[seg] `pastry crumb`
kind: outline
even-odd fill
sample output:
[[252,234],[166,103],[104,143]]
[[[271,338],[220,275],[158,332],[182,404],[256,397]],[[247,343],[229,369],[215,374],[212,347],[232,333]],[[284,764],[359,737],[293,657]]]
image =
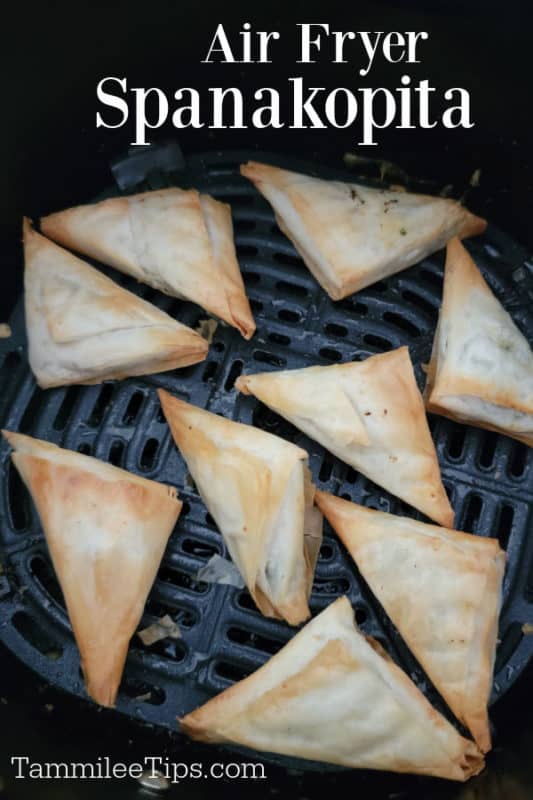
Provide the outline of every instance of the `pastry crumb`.
[[218,322],[212,318],[208,318],[204,319],[200,319],[195,329],[207,342],[208,344],[212,343],[216,330],[218,326]]
[[144,645],[149,646],[166,638],[176,639],[181,638],[181,632],[179,627],[168,614],[162,617],[146,628],[137,633]]

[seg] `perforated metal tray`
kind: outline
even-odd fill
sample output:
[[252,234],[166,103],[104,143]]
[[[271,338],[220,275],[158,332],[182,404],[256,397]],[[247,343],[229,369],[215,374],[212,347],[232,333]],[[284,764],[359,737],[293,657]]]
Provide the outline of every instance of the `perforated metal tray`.
[[[119,184],[131,192],[168,185],[195,186],[232,204],[238,254],[258,329],[249,343],[234,330],[219,324],[206,362],[174,372],[90,387],[38,390],[27,365],[22,304],[13,312],[11,339],[0,341],[0,420],[3,427],[18,430],[97,457],[143,475],[176,486],[185,504],[149,598],[143,625],[168,612],[180,625],[184,638],[144,647],[137,636],[133,638],[117,707],[119,712],[174,730],[177,718],[259,667],[289,639],[293,632],[287,625],[261,617],[246,591],[198,582],[194,576],[214,552],[227,555],[224,544],[201,500],[186,480],[186,468],[171,439],[157,399],[156,388],[162,386],[186,400],[290,439],[309,451],[311,467],[318,486],[371,507],[419,518],[418,514],[338,460],[252,398],[239,395],[232,386],[244,367],[248,371],[357,360],[407,343],[422,386],[421,363],[428,361],[442,292],[443,253],[335,304],[318,286],[287,239],[280,232],[268,205],[238,173],[238,165],[251,157],[323,176],[349,179],[351,175],[271,154],[242,152],[199,155],[180,165],[179,152],[170,150],[146,180],[136,183],[138,163],[120,162],[115,170]],[[533,652],[533,636],[523,635],[522,623],[533,622],[533,539],[531,535],[533,488],[533,452],[508,438],[430,416],[444,481],[456,512],[456,528],[498,538],[509,554],[492,701],[503,695],[523,669]],[[36,513],[2,442],[0,456],[4,478],[0,495],[0,543],[4,572],[0,577],[0,639],[24,662],[49,682],[79,696],[85,696],[77,652]],[[310,604],[314,615],[340,594],[348,594],[362,630],[377,638],[438,706],[439,699],[327,524]],[[486,235],[466,243],[494,290],[525,334],[533,341],[531,263],[523,249],[490,225]],[[193,327],[207,314],[193,304],[174,300],[105,267],[116,281]],[[23,266],[2,264],[3,270]]]

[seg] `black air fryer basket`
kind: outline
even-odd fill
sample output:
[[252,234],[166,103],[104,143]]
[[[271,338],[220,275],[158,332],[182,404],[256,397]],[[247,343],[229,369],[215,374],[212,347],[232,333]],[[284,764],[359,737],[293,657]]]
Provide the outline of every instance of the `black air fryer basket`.
[[[248,343],[233,329],[219,323],[205,362],[173,372],[88,387],[74,386],[43,391],[37,387],[27,364],[22,301],[12,317],[12,338],[0,340],[1,366],[0,425],[109,461],[143,476],[176,486],[185,504],[148,601],[143,626],[168,613],[178,622],[184,637],[144,647],[137,636],[133,638],[117,706],[119,713],[174,730],[177,718],[258,668],[294,634],[286,624],[261,617],[246,590],[200,582],[194,577],[214,552],[228,557],[222,538],[187,475],[159,406],[156,389],[162,387],[191,403],[279,435],[308,450],[317,487],[376,509],[419,518],[419,514],[338,460],[253,398],[238,394],[233,385],[240,373],[350,361],[408,344],[420,386],[425,381],[421,367],[429,358],[442,292],[444,252],[334,304],[314,280],[289,241],[280,233],[269,205],[239,173],[239,164],[251,158],[329,178],[350,179],[351,175],[267,153],[249,152],[210,153],[193,157],[184,166],[173,147],[147,151],[114,165],[117,182],[125,193],[171,185],[194,186],[232,204],[238,256],[258,330]],[[523,623],[533,623],[532,450],[508,438],[431,415],[430,424],[435,439],[444,482],[456,513],[456,528],[498,538],[508,557],[492,701],[502,696],[525,667],[533,651],[533,636],[524,635]],[[0,577],[0,638],[12,652],[51,684],[85,698],[78,655],[35,509],[9,458],[9,449],[3,441],[0,450],[4,477],[0,499],[0,544],[5,568]],[[377,638],[438,707],[443,705],[326,523],[311,600],[313,616],[340,595],[347,593],[362,631]],[[533,341],[533,270],[524,250],[491,225],[486,234],[466,243],[495,293],[529,340]],[[121,284],[194,328],[207,314],[199,307],[164,295],[121,274],[101,268]]]

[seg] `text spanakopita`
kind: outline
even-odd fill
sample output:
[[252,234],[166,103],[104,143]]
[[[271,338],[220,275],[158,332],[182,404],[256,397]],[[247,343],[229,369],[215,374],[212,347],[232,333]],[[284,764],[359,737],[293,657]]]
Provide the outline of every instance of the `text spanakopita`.
[[241,173],[252,181],[273,207],[279,227],[293,243],[310,271],[333,300],[338,300],[377,281],[411,266],[442,247],[454,236],[468,237],[485,231],[486,222],[470,213],[456,201],[437,197],[372,188],[363,185],[316,178],[255,162],[241,166]]
[[203,500],[221,531],[233,561],[239,569],[258,608],[266,616],[284,619],[295,626],[309,617],[308,598],[311,590],[317,553],[317,542],[322,536],[322,516],[313,505],[314,489],[307,464],[307,453],[294,445],[256,428],[229,420],[181,401],[164,391],[158,390],[162,407],[175,441],[185,460]]
[[443,301],[435,336],[425,392],[426,404],[429,411],[508,435],[533,447],[533,353],[528,342],[492,292],[469,254],[458,240],[454,239],[448,244],[446,262]]
[[136,630],[170,535],[178,518],[182,505],[173,488],[135,475],[86,455],[60,448],[44,441],[16,433],[4,431],[4,436],[13,448],[12,459],[30,493],[37,508],[79,650],[88,694],[102,706],[114,706],[126,658],[129,642]]
[[120,287],[96,269],[33,230],[29,221],[24,220],[25,286],[25,308],[30,364],[40,386],[44,388],[75,383],[86,384],[98,383],[106,379],[148,374],[190,365],[205,359],[208,348],[206,341],[194,331],[178,322],[159,309]]
[[505,565],[505,555],[496,540],[459,532],[369,509],[322,492],[317,492],[315,500],[353,558],[359,570],[428,676],[456,716],[472,733],[480,749],[485,752],[491,748],[491,741],[487,705],[491,691],[501,597],[501,587]]
[[379,354],[360,362],[240,376],[235,385],[239,390],[254,396],[295,425],[346,463],[392,493],[443,525],[452,525],[453,512],[442,484],[437,456],[427,422],[423,401],[417,386],[407,346],[387,353]]
[[417,773],[463,781],[483,769],[483,757],[474,743],[465,739],[435,710],[402,670],[387,657],[383,650],[358,632],[349,601],[345,596],[337,600],[310,622],[260,669],[180,720],[182,730],[195,739],[208,742],[232,742],[259,750],[351,767]]
[[41,219],[41,228],[45,234],[61,244],[110,265],[167,294],[192,301],[239,330],[246,339],[253,335],[255,327],[236,256],[230,207],[208,195],[199,194],[195,189],[171,188],[134,195],[112,198],[90,205],[83,205],[52,214]]

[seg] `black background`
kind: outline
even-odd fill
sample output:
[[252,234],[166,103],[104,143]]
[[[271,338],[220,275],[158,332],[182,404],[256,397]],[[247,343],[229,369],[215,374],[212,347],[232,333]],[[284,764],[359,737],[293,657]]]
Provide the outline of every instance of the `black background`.
[[[20,219],[23,213],[34,216],[88,200],[111,182],[109,160],[126,150],[133,134],[130,125],[117,130],[96,129],[96,83],[107,74],[127,77],[129,86],[158,86],[171,95],[179,87],[239,86],[246,95],[259,86],[272,86],[288,97],[287,77],[301,75],[309,86],[398,86],[401,74],[409,73],[415,82],[426,77],[438,90],[460,85],[471,91],[473,130],[398,131],[393,128],[379,133],[379,147],[359,147],[353,130],[302,131],[282,130],[173,131],[169,126],[155,135],[153,140],[176,135],[185,154],[208,149],[250,147],[293,153],[339,166],[346,151],[392,160],[414,175],[452,186],[459,197],[475,169],[481,169],[481,186],[469,194],[469,205],[533,251],[531,131],[531,39],[528,3],[315,2],[229,3],[143,2],[4,4],[1,35],[0,218],[0,254],[1,262],[0,320],[6,320],[21,288]],[[188,747],[181,753],[167,737],[140,730],[110,714],[57,695],[41,685],[6,653],[0,650],[0,771],[8,797],[92,797],[96,787],[14,783],[7,759],[13,753],[27,753],[35,759],[86,760],[106,754],[128,761],[172,747],[177,760],[199,758]],[[385,784],[345,776],[333,785],[332,777],[299,778],[268,769],[269,779],[262,786],[231,783],[232,794],[285,794],[305,798],[334,788],[364,797],[432,797],[527,798],[532,796],[529,686],[533,677],[530,669],[495,711],[496,745],[488,773],[469,786],[470,795],[450,788],[399,779]],[[327,51],[316,65],[297,65],[297,22],[328,22],[334,30],[427,30],[431,39],[420,44],[421,65],[404,67],[377,61],[366,80],[358,77],[359,61],[344,65],[328,63]],[[273,47],[274,63],[267,65],[201,65],[218,22],[233,36],[247,20],[256,29],[280,31],[282,37]],[[124,797],[137,796],[137,788],[129,782],[110,782],[97,788]],[[204,797],[207,786],[179,785],[180,796]],[[209,785],[211,794],[221,793],[223,784]],[[207,764],[210,751],[200,751]]]

